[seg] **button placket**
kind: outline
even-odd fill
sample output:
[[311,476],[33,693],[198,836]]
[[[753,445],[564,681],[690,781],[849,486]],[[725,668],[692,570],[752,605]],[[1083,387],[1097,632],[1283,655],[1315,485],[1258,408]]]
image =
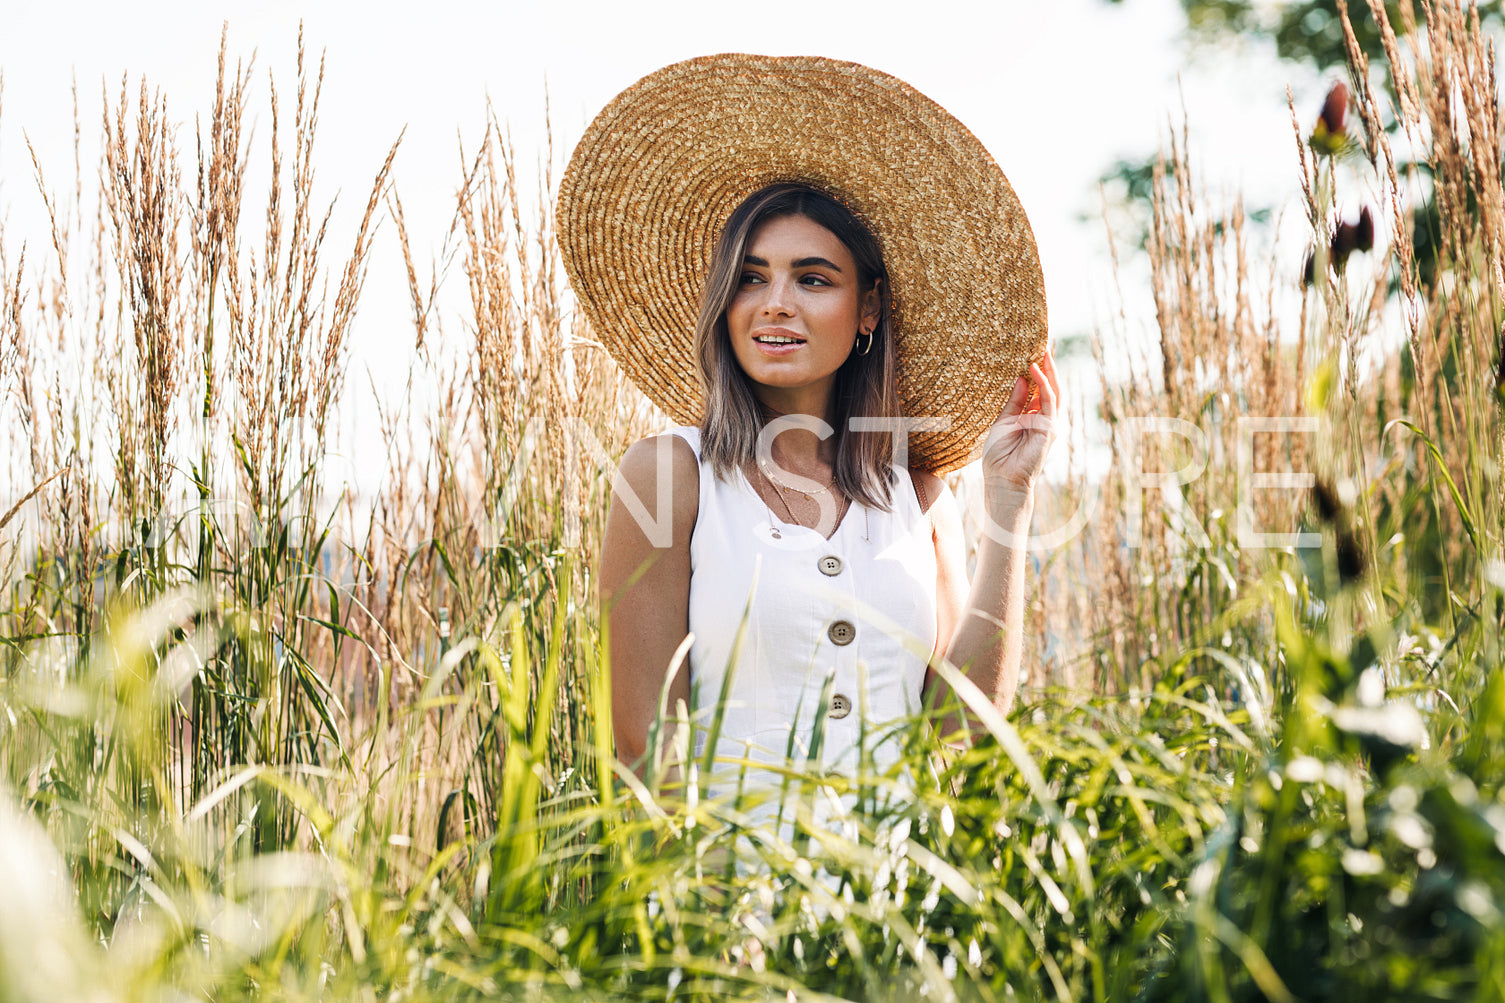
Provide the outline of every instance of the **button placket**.
[[[834,721],[848,718],[857,707],[851,695],[857,649],[853,644],[857,631],[849,603],[838,600],[829,608],[825,638],[833,645],[832,652],[835,665],[835,686],[826,709],[827,717]],[[835,553],[824,553],[816,559],[816,566],[821,574],[832,580],[830,584],[841,594],[856,600],[856,583],[845,560]]]

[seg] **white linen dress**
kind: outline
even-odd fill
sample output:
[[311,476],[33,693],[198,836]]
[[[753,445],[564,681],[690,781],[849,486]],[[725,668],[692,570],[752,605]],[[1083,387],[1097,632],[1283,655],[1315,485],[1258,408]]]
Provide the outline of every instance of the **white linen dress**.
[[[829,541],[815,530],[782,522],[739,470],[730,481],[718,479],[702,461],[697,517],[690,544],[691,570],[689,605],[691,700],[698,758],[724,692],[716,765],[705,791],[708,797],[733,794],[739,782],[744,789],[777,786],[781,775],[759,767],[791,765],[855,778],[859,770],[859,742],[871,751],[873,772],[883,774],[899,757],[900,743],[890,725],[921,710],[926,666],[936,643],[936,557],[930,524],[920,508],[908,470],[893,464],[893,511],[874,510],[853,500]],[[672,428],[701,458],[699,428]],[[814,748],[817,719],[825,730],[820,749]]]

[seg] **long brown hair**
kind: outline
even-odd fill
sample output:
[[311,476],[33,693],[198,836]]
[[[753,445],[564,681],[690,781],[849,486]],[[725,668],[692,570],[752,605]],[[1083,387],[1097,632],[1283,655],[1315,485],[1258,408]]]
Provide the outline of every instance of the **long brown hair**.
[[702,453],[716,476],[725,479],[754,458],[756,442],[766,416],[731,348],[726,313],[738,288],[749,236],[758,225],[770,219],[799,216],[823,226],[839,239],[854,257],[860,293],[878,286],[881,307],[871,349],[865,356],[852,352],[837,371],[833,390],[834,432],[837,445],[834,484],[852,500],[886,512],[891,506],[893,443],[891,432],[852,432],[848,425],[851,417],[898,417],[901,413],[896,381],[896,359],[891,332],[891,301],[888,278],[877,239],[853,212],[825,192],[799,183],[782,183],[768,186],[751,195],[732,213],[716,244],[701,298],[695,332],[696,364],[706,406],[701,425]]

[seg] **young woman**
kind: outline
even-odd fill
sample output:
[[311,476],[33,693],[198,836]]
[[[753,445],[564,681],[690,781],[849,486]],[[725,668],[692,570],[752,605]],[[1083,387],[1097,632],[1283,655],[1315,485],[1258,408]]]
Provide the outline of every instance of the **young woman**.
[[[700,726],[716,723],[721,757],[775,765],[819,754],[822,768],[854,772],[864,746],[880,770],[898,756],[898,740],[882,730],[945,692],[931,665],[942,657],[959,667],[1002,710],[1011,702],[1020,661],[1026,538],[1059,390],[1045,340],[1044,293],[1032,236],[1010,186],[981,145],[943,110],[893,78],[861,66],[821,59],[719,56],[677,64],[638,82],[597,117],[572,157],[560,196],[561,243],[574,288],[600,339],[652,400],[685,424],[630,446],[621,462],[599,561],[600,595],[609,637],[614,728],[619,758],[646,773],[653,722],[681,705]],[[980,443],[988,531],[978,543],[975,575],[969,584],[960,515],[939,473],[968,461]]]

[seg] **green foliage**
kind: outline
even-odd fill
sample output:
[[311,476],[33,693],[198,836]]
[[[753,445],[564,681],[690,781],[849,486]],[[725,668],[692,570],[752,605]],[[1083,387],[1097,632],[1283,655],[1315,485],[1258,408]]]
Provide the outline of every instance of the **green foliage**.
[[1464,727],[1470,737],[1459,755],[1429,736],[1414,702],[1403,696],[1382,703],[1362,680],[1378,681],[1370,639],[1362,637],[1345,656],[1331,653],[1288,623],[1284,648],[1288,666],[1300,681],[1296,702],[1288,709],[1284,739],[1268,767],[1255,773],[1189,879],[1191,898],[1174,923],[1173,948],[1145,998],[1161,1000],[1346,999],[1370,994],[1384,999],[1498,999],[1505,988],[1499,961],[1505,942],[1505,803],[1501,799],[1505,669],[1496,664]]
[[[927,994],[960,999],[1215,999],[1345,998],[1388,989],[1388,998],[1492,998],[1505,928],[1505,668],[1496,663],[1482,692],[1460,712],[1415,690],[1376,690],[1388,628],[1361,634],[1341,652],[1324,645],[1324,621],[1283,616],[1279,649],[1292,685],[1285,700],[1251,677],[1231,704],[1187,668],[1207,657],[1189,656],[1144,695],[1076,701],[1045,692],[1004,721],[958,676],[978,729],[969,743],[938,759],[925,719],[906,726],[904,762],[886,773],[793,775],[782,824],[761,808],[756,784],[658,799],[624,771],[604,791],[563,779],[538,739],[548,719],[527,720],[515,696],[536,666],[518,614],[509,619],[510,650],[462,637],[398,729],[401,734],[444,703],[444,677],[465,659],[477,658],[500,695],[508,737],[501,812],[489,836],[468,830],[432,848],[407,846],[387,799],[421,781],[410,757],[379,779],[359,771],[360,752],[317,773],[251,767],[220,778],[206,801],[171,810],[156,782],[169,759],[151,739],[163,694],[141,667],[191,644],[177,628],[193,607],[173,597],[112,624],[76,683],[52,695],[11,682],[4,694],[9,717],[36,729],[7,729],[0,744],[14,777],[27,750],[48,778],[21,795],[23,808],[63,855],[84,916],[111,949],[75,942],[83,973],[111,969],[127,997],[168,987],[220,997],[310,998],[370,989],[411,999],[470,999],[528,991],[550,999],[765,999],[794,989],[800,999],[904,1000]],[[48,742],[81,721],[152,793],[128,804],[89,782],[96,769]],[[300,850],[269,852],[254,832],[271,794],[297,822]],[[224,809],[240,821],[228,830],[211,822]],[[5,843],[0,858],[39,851]]]

